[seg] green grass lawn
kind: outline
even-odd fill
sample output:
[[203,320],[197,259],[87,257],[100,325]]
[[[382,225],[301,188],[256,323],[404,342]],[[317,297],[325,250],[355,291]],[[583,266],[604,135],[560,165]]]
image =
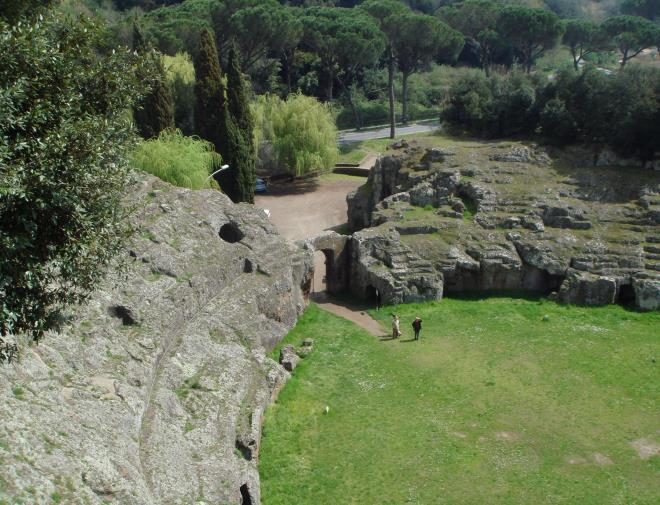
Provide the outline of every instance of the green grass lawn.
[[[660,315],[631,312],[617,306],[591,309],[563,306],[546,301],[493,297],[482,300],[445,299],[441,302],[395,307],[402,318],[403,337],[398,340],[379,340],[349,322],[311,306],[283,343],[299,344],[304,337],[314,338],[314,352],[304,359],[266,415],[260,458],[263,503],[267,505],[426,504],[654,504],[660,502],[660,455],[642,459],[631,443],[644,439],[647,447],[660,441],[659,399]],[[410,321],[418,314],[425,320],[420,342],[411,341]],[[384,308],[378,315],[388,327],[391,308]]]
[[425,132],[402,135],[397,135],[396,139],[382,138],[344,144],[339,145],[339,157],[338,161],[342,163],[357,163],[361,162],[363,158],[369,154],[375,154],[384,153],[386,149],[391,143],[401,139],[414,140],[434,139],[434,142],[444,140],[439,131],[437,132]]

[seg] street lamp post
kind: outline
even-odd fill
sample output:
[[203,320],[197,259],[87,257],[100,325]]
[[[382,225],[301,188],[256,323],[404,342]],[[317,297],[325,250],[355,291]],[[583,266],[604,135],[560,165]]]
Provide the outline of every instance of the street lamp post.
[[205,181],[205,184],[215,175],[220,172],[224,170],[229,168],[229,165],[227,164],[223,165],[222,164],[221,168],[209,175]]

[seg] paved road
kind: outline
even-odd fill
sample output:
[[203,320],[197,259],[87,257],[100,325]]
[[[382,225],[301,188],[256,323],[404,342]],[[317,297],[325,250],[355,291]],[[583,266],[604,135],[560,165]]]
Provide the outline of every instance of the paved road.
[[[359,131],[349,131],[340,133],[338,142],[341,144],[345,144],[349,143],[375,139],[385,138],[389,137],[390,130],[389,126],[383,128],[371,130]],[[417,124],[413,124],[403,127],[397,127],[396,132],[397,137],[401,135],[405,135],[432,131],[438,128],[439,124],[438,122],[428,122],[430,123]]]

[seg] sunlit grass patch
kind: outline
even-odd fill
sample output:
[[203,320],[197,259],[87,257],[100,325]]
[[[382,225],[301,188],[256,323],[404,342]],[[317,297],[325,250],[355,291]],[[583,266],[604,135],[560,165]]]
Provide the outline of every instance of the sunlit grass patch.
[[[658,367],[660,314],[641,314],[616,306],[592,309],[564,306],[541,300],[496,297],[387,307],[376,314],[387,325],[392,311],[401,315],[404,336],[398,340],[379,340],[344,320],[311,307],[284,342],[298,344],[306,337],[315,338],[314,350],[294,372],[275,405],[267,412],[260,458],[263,504],[380,504],[569,503],[573,504],[656,503],[660,497],[657,481],[660,457],[641,458],[635,444],[658,442],[657,419],[659,392]],[[412,341],[411,320],[418,314],[425,321],[420,342]]]

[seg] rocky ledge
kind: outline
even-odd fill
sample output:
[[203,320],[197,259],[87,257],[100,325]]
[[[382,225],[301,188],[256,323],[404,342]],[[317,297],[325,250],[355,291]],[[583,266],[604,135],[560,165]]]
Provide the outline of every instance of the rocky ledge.
[[291,329],[305,305],[303,286],[310,284],[312,254],[282,239],[263,213],[249,205],[235,205],[218,192],[180,190],[150,177],[140,181],[131,200],[137,207],[135,239],[122,262],[127,268],[100,286],[86,305],[73,311],[71,323],[59,334],[49,334],[38,346],[22,344],[22,360],[0,368],[0,501],[28,503],[133,504],[260,504],[257,464],[262,413],[289,373],[265,354]]
[[[595,157],[585,150],[561,151],[513,142],[493,143],[462,141],[440,147],[412,142],[401,141],[391,145],[389,154],[378,160],[366,184],[348,197],[349,225],[357,237],[368,231],[370,243],[386,244],[398,261],[384,261],[377,249],[361,257],[361,265],[367,265],[370,276],[381,278],[405,277],[416,272],[446,293],[477,291],[524,291],[553,296],[564,302],[586,305],[603,305],[613,303],[633,303],[641,310],[660,309],[660,173],[650,169],[588,166],[585,160]],[[438,288],[418,292],[426,299],[438,299]]]

